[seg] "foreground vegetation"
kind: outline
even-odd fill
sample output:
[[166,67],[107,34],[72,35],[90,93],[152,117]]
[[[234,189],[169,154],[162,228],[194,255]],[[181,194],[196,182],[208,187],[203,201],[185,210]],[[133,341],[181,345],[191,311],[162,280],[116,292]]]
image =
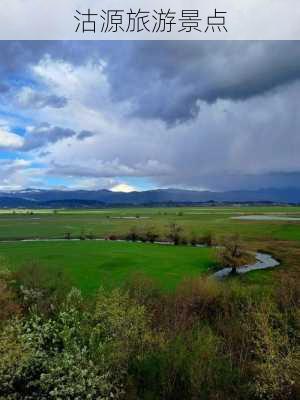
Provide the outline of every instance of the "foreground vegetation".
[[78,289],[68,288],[67,279],[49,270],[31,266],[20,269],[17,273],[2,273],[0,281],[0,399],[159,399],[171,400],[212,399],[270,399],[287,400],[300,398],[300,350],[299,341],[300,315],[299,311],[300,299],[299,287],[293,278],[284,280],[279,288],[267,294],[252,288],[242,287],[238,281],[218,283],[211,279],[197,278],[182,283],[173,294],[162,294],[148,278],[136,277],[126,288],[107,291],[100,288],[94,299],[84,300]]

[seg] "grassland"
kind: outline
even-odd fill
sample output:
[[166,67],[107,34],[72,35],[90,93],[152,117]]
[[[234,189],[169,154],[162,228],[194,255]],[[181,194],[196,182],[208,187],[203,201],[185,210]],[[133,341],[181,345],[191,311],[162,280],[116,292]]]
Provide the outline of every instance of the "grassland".
[[72,284],[81,289],[85,294],[94,293],[97,288],[102,285],[107,288],[111,288],[122,285],[135,274],[143,274],[155,281],[159,287],[165,290],[173,290],[179,282],[186,278],[200,275],[207,272],[215,263],[215,250],[206,248],[195,248],[183,246],[172,246],[165,245],[103,241],[71,241],[69,242],[38,242],[0,243],[0,253],[2,257],[2,262],[14,269],[23,264],[36,262],[42,266],[46,266],[56,270],[63,269],[72,280]]
[[[201,235],[211,232],[217,240],[234,233],[238,233],[249,249],[267,251],[271,253],[281,261],[282,266],[276,270],[253,272],[240,279],[245,284],[257,284],[265,287],[279,280],[287,274],[299,274],[300,256],[300,221],[246,221],[231,219],[235,216],[258,214],[300,216],[300,207],[201,207],[147,208],[133,208],[93,210],[3,210],[0,214],[0,241],[8,240],[36,238],[64,238],[67,232],[74,238],[83,234],[90,234],[99,239],[111,234],[125,235],[132,227],[142,231],[152,226],[162,238],[166,236],[170,222],[175,222],[183,227],[183,234],[187,239],[195,235]],[[78,242],[30,242],[0,243],[0,256],[4,264],[8,263],[12,268],[17,268],[22,264],[35,261],[39,264],[66,271],[70,276],[74,284],[79,287],[86,293],[93,293],[100,284],[110,287],[121,285],[135,273],[143,273],[156,281],[161,288],[171,291],[184,278],[206,273],[215,263],[215,255],[213,250],[179,246],[167,246],[146,244],[93,241],[82,241]]]
[[134,208],[91,210],[61,210],[57,211],[49,210],[3,210],[0,214],[0,240],[7,239],[40,238],[63,238],[68,231],[74,237],[78,237],[82,232],[92,234],[96,237],[100,238],[112,233],[121,234],[127,233],[133,226],[141,230],[151,226],[163,236],[166,232],[169,222],[176,222],[182,226],[187,237],[193,234],[203,234],[210,232],[217,236],[222,236],[237,232],[246,240],[300,240],[300,223],[296,221],[244,221],[230,219],[235,216],[255,214],[270,214],[296,216],[300,216],[300,207],[214,207],[210,208],[202,207],[180,208]]

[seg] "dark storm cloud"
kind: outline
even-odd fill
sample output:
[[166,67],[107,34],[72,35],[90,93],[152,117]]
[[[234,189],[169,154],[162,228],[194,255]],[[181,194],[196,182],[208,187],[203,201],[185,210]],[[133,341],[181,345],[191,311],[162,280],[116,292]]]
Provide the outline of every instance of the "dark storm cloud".
[[56,59],[62,59],[75,65],[82,64],[90,60],[94,62],[107,61],[110,65],[105,71],[112,86],[112,95],[115,101],[131,100],[134,105],[134,115],[146,118],[159,118],[170,123],[193,117],[197,99],[213,102],[220,98],[243,99],[258,95],[300,78],[300,47],[298,42],[202,42],[146,41],[144,42],[40,42],[4,42],[0,44],[2,57],[0,70],[17,73],[32,64],[37,62],[47,54]]
[[67,138],[70,138],[76,135],[76,132],[71,129],[69,129],[58,127],[52,127],[47,124],[44,124],[39,127],[33,128],[25,135],[24,140],[24,144],[21,149],[23,151],[29,151],[37,149],[47,145],[52,144]]
[[[194,114],[196,100],[201,100],[213,102],[220,98],[231,99],[246,99],[264,93],[277,87],[291,82],[300,78],[300,47],[298,42],[186,42],[182,43],[174,42],[139,42],[128,55],[122,58],[122,63],[113,63],[115,71],[110,71],[111,79],[114,86],[114,96],[118,99],[123,99],[129,96],[136,102],[136,115],[143,116],[147,118],[160,118],[169,122],[190,118]],[[117,56],[113,54],[115,62]]]
[[190,176],[186,180],[184,175],[175,177],[175,176],[164,179],[164,177],[158,181],[165,187],[178,187],[193,188],[197,189],[201,188],[220,191],[237,190],[253,190],[273,188],[287,189],[290,188],[300,188],[300,172],[296,171],[294,172],[282,173],[255,174],[251,175],[246,173],[237,174],[223,173],[204,175],[200,173],[196,176]]

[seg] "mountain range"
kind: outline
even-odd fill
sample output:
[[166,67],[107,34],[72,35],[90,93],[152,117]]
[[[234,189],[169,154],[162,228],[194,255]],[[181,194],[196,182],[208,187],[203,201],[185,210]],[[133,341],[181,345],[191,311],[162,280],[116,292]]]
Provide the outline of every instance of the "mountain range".
[[0,192],[0,207],[4,208],[27,207],[25,208],[48,207],[54,208],[67,207],[99,207],[125,205],[183,204],[196,203],[285,203],[300,204],[300,188],[276,189],[261,189],[253,191],[246,191],[242,190],[222,192],[205,191],[201,191],[177,189],[161,189],[127,193],[121,192],[115,192],[108,190],[56,190],[34,189],[30,189]]

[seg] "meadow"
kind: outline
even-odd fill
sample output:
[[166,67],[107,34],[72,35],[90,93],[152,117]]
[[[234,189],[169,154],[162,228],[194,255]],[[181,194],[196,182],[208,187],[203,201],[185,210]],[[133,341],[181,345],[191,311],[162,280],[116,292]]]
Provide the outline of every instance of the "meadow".
[[207,273],[211,267],[216,265],[216,250],[189,246],[168,246],[164,245],[106,241],[34,242],[18,242],[23,239],[55,239],[87,237],[92,238],[103,238],[113,235],[125,235],[133,229],[142,232],[150,228],[159,234],[158,239],[166,240],[170,223],[174,222],[182,228],[181,235],[188,241],[195,236],[211,234],[217,243],[232,234],[238,234],[248,249],[268,251],[281,260],[282,266],[278,271],[264,271],[254,272],[240,279],[247,284],[268,284],[276,281],[275,277],[279,275],[286,265],[292,272],[298,269],[300,242],[300,221],[250,221],[233,219],[233,217],[252,215],[300,216],[300,207],[284,206],[245,207],[239,206],[223,207],[118,208],[95,210],[4,210],[0,213],[0,241],[17,241],[13,243],[0,243],[0,256],[3,264],[15,269],[27,263],[34,263],[65,271],[70,277],[71,281],[85,293],[93,293],[101,285],[111,288],[122,285],[135,274],[144,274],[155,281],[159,287],[165,290],[172,290],[184,279]]
[[244,221],[231,218],[246,215],[273,215],[300,216],[300,207],[287,206],[283,207],[270,206],[270,207],[179,207],[169,208],[119,208],[96,210],[3,210],[0,214],[0,240],[13,239],[46,238],[64,238],[67,232],[73,237],[79,237],[82,233],[91,234],[99,239],[111,234],[126,234],[133,226],[141,230],[151,226],[161,235],[164,235],[171,221],[181,225],[188,237],[194,234],[205,234],[210,232],[217,236],[221,236],[236,233],[246,240],[255,240],[259,239],[266,240],[272,239],[277,240],[300,240],[300,223],[296,221]]
[[150,244],[102,241],[70,241],[68,242],[46,242],[0,243],[0,253],[4,262],[13,270],[22,265],[35,263],[55,271],[63,270],[71,279],[73,285],[81,289],[84,294],[94,294],[100,285],[110,289],[119,286],[123,286],[129,279],[141,274],[146,275],[150,278],[161,288],[165,290],[175,289],[179,282],[189,277],[195,277],[207,272],[215,265],[215,250],[206,248],[194,248],[183,246],[171,246],[156,244]]

